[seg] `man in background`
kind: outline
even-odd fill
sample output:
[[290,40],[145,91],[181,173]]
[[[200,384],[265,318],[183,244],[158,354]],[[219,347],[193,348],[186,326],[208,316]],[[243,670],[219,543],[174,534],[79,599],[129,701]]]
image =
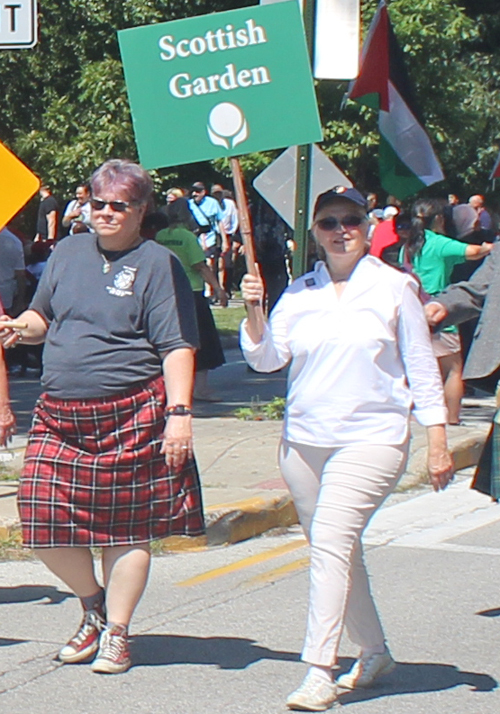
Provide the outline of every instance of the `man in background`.
[[40,187],[39,194],[41,199],[38,211],[37,224],[37,232],[33,241],[53,241],[57,240],[58,234],[59,206],[48,185],[45,184]]
[[222,222],[227,238],[229,249],[220,259],[219,264],[219,282],[223,287],[228,296],[231,296],[233,288],[234,264],[241,245],[241,240],[238,236],[239,219],[237,207],[231,192],[224,189],[220,184],[214,184],[211,189],[211,195],[218,201],[222,208],[223,213]]
[[468,202],[476,211],[478,215],[481,229],[490,231],[492,228],[492,220],[490,215],[486,209],[484,205],[484,196],[478,194],[470,197]]
[[92,232],[90,213],[90,187],[86,184],[81,184],[76,188],[75,195],[75,199],[71,200],[67,205],[62,220],[62,224],[65,229],[69,229],[68,234],[73,236],[76,224],[84,224],[88,232]]
[[223,212],[221,205],[215,198],[208,196],[205,185],[201,182],[197,182],[192,185],[189,207],[193,216],[199,227],[198,234],[198,240],[204,252],[207,263],[216,276],[218,275],[218,266],[219,258],[229,250],[229,244],[222,220]]

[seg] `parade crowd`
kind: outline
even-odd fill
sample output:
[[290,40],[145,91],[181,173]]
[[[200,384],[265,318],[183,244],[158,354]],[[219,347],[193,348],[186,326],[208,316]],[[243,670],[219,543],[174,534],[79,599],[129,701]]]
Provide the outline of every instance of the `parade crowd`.
[[[360,539],[371,517],[391,492],[406,469],[412,415],[427,429],[429,478],[435,491],[445,489],[454,472],[446,438],[446,424],[459,424],[465,378],[494,379],[500,362],[500,332],[493,317],[496,294],[500,287],[498,220],[477,194],[462,203],[454,194],[445,199],[421,199],[408,206],[389,196],[382,206],[375,194],[337,186],[316,196],[308,251],[309,271],[292,282],[294,235],[268,205],[252,206],[258,270],[246,273],[237,206],[231,192],[220,185],[169,188],[162,206],[154,204],[152,178],[136,163],[110,159],[79,185],[62,212],[49,186],[41,186],[36,232],[32,240],[16,233],[16,222],[0,230],[0,342],[6,350],[0,362],[0,446],[15,433],[15,418],[9,406],[8,377],[25,373],[29,365],[41,366],[43,392],[35,406],[18,498],[24,543],[79,597],[83,612],[81,624],[58,655],[63,663],[90,661],[93,672],[115,674],[130,669],[129,625],[146,585],[151,562],[150,542],[174,534],[194,536],[204,533],[202,497],[192,438],[192,399],[214,400],[207,375],[226,361],[210,308],[214,303],[226,308],[229,298],[240,289],[248,314],[241,327],[241,349],[251,369],[270,373],[289,366],[287,400],[278,461],[311,548],[309,611],[302,659],[309,665],[305,680],[286,700],[290,710],[324,711],[337,702],[338,690],[367,687],[395,667],[371,592]],[[478,490],[500,497],[499,436],[494,425],[477,477]],[[360,653],[351,670],[334,680],[338,648],[344,627]],[[102,579],[97,572],[92,547],[102,547]]]

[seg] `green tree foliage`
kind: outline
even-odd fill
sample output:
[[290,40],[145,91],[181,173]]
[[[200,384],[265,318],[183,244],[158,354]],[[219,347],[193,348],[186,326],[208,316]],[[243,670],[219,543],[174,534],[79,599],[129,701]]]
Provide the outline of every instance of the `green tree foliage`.
[[[117,29],[223,10],[251,3],[241,0],[141,0],[40,0],[40,44],[33,50],[3,51],[0,55],[0,139],[65,196],[102,161],[114,155],[137,158],[116,35]],[[500,8],[497,0],[393,0],[388,4],[391,19],[405,55],[427,128],[448,177],[441,190],[485,190],[489,172],[499,148],[498,105],[500,97]],[[364,189],[378,188],[376,115],[372,111],[350,102],[341,110],[341,102],[347,88],[347,82],[320,81],[316,88],[325,131],[323,149]],[[220,159],[212,164],[196,164],[156,173],[158,189],[177,181],[187,184],[199,176],[208,181],[229,173],[228,162]],[[278,152],[244,156],[243,167],[248,178],[255,176]],[[377,8],[377,0],[363,0],[363,21],[366,28]]]

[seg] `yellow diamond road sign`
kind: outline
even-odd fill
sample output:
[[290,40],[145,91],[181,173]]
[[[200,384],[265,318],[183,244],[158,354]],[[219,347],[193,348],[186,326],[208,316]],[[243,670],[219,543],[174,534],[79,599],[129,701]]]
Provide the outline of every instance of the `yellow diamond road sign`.
[[27,166],[8,149],[4,145],[0,143],[0,229],[4,227],[10,220],[28,201],[37,191],[40,186],[40,181]]

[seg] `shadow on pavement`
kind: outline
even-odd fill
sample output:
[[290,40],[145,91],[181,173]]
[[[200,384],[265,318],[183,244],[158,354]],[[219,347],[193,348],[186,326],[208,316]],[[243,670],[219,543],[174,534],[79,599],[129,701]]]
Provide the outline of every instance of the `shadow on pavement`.
[[69,592],[61,591],[53,586],[25,585],[24,586],[4,587],[0,587],[0,604],[8,604],[29,602],[47,599],[50,601],[42,604],[48,605],[59,604],[68,598],[73,598],[77,596]]
[[485,617],[493,618],[494,617],[500,617],[500,608],[493,608],[491,609],[485,610],[477,612],[476,614]]
[[[488,674],[467,671],[463,671],[452,665],[437,663],[401,662],[393,673],[382,678],[369,690],[348,691],[340,689],[340,701],[343,705],[385,697],[407,694],[441,691],[465,685],[473,691],[480,692],[487,692],[495,690],[499,683]],[[340,664],[343,671],[349,669],[354,660],[341,660]]]
[[207,638],[176,635],[156,635],[139,635],[132,638],[131,647],[134,666],[158,666],[178,664],[199,664],[216,665],[223,669],[242,669],[260,660],[300,661],[299,653],[272,650],[256,645],[254,641],[243,638],[229,637],[211,637]]
[[0,647],[18,645],[20,644],[24,644],[29,642],[29,640],[22,640],[6,638],[1,638],[0,636]]

